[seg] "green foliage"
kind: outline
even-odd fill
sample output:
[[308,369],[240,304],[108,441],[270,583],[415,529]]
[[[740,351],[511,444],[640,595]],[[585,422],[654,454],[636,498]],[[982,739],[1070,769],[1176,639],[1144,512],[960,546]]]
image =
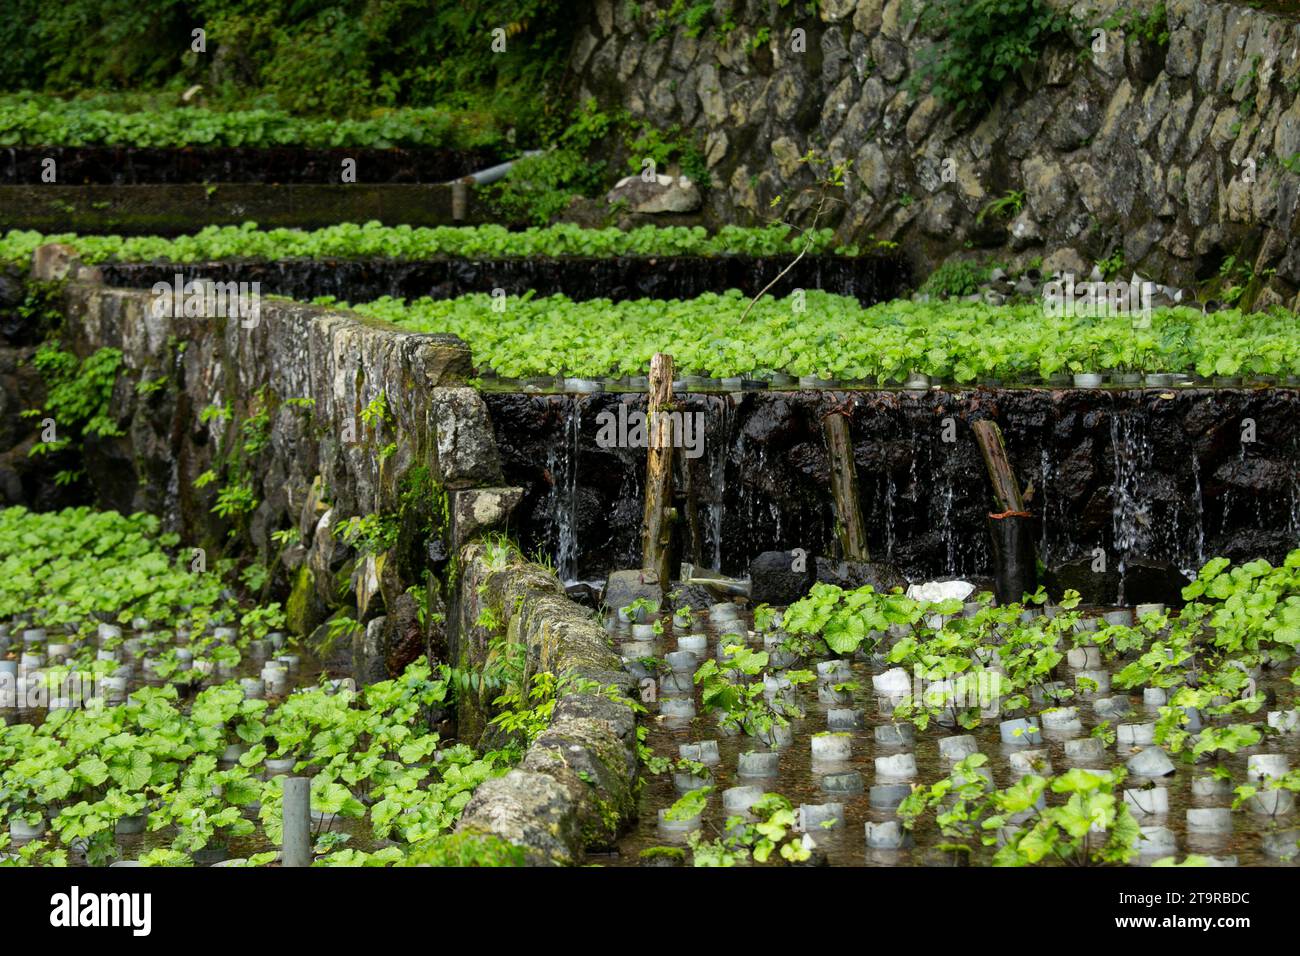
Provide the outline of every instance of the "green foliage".
[[243,530],[249,516],[259,505],[256,483],[256,468],[259,457],[270,444],[271,418],[276,406],[275,398],[268,388],[261,388],[252,399],[243,417],[239,418],[230,402],[206,407],[200,412],[199,421],[210,426],[218,435],[216,452],[211,467],[195,479],[194,487],[200,489],[219,482],[210,512],[232,523],[228,534],[234,539]]
[[362,553],[380,554],[392,548],[396,545],[400,532],[400,524],[397,516],[390,513],[372,512],[361,516],[353,516],[338,524],[335,529],[335,536]]
[[43,341],[54,337],[64,321],[62,306],[64,282],[59,281],[39,281],[29,278],[24,284],[24,299],[13,307],[13,313],[20,321],[21,326],[20,333],[30,341]]
[[874,649],[883,631],[893,624],[915,624],[921,617],[926,605],[897,594],[879,594],[869,586],[848,592],[834,585],[816,583],[807,596],[788,608],[782,618],[784,629],[790,633],[815,635],[823,640],[832,653],[843,656],[850,655],[861,648],[869,652]]
[[702,227],[670,227],[644,226],[625,231],[616,228],[590,229],[568,223],[513,231],[503,226],[437,227],[385,226],[373,220],[364,224],[346,223],[315,230],[280,228],[261,231],[253,222],[237,226],[208,226],[193,235],[179,237],[53,234],[13,229],[0,237],[0,260],[27,264],[38,245],[54,242],[73,244],[84,262],[145,261],[199,262],[237,258],[356,258],[376,256],[399,259],[424,259],[441,256],[473,258],[547,256],[786,255],[811,242],[811,254],[835,251],[832,229],[799,236],[783,223],[761,228],[726,226],[711,234]]
[[[64,92],[98,88],[157,91],[156,101],[175,105],[180,90],[202,83],[202,99],[227,107],[273,108],[297,113],[360,116],[401,106],[430,107],[430,119],[461,113],[471,125],[506,133],[513,125],[524,136],[534,135],[552,102],[544,93],[561,74],[576,20],[559,0],[474,0],[470,3],[429,5],[418,0],[377,0],[353,7],[285,0],[173,0],[161,5],[133,5],[117,0],[75,0],[55,5],[15,0],[17,6],[0,26],[0,43],[10,53],[0,65],[0,89]],[[206,53],[191,52],[192,29],[206,30]],[[495,29],[504,31],[505,49],[493,50]],[[410,144],[444,145],[443,139]]]
[[572,301],[563,296],[508,298],[505,311],[495,311],[487,294],[410,302],[384,298],[355,307],[358,312],[419,332],[453,332],[471,344],[480,363],[507,377],[563,374],[592,377],[644,374],[655,351],[670,351],[681,373],[732,376],[773,370],[879,384],[899,383],[914,371],[961,384],[993,379],[1034,384],[1057,374],[1102,369],[1195,373],[1201,375],[1300,375],[1300,343],[1293,314],[1280,309],[1265,314],[1226,309],[1209,315],[1190,307],[1153,309],[1149,327],[1135,327],[1131,314],[1046,316],[1041,304],[992,306],[979,302],[897,300],[863,308],[856,300],[811,290],[805,292],[806,313],[796,309],[793,300],[762,298],[741,322],[750,300],[737,289],[690,300]]
[[1002,196],[995,198],[985,205],[977,215],[976,220],[977,225],[982,223],[988,217],[1011,218],[1020,212],[1024,203],[1025,195],[1023,191],[1010,190]]
[[680,797],[665,811],[666,820],[677,822],[687,821],[701,814],[707,806],[708,798],[713,789],[710,785],[687,791]]
[[[347,834],[321,835],[319,865],[378,866],[406,863],[505,865],[519,862],[518,851],[477,835],[445,840],[478,784],[506,770],[519,749],[478,754],[465,746],[443,747],[430,729],[430,709],[448,701],[453,688],[445,667],[436,673],[420,660],[399,678],[368,687],[361,695],[322,687],[295,693],[278,705],[249,699],[231,682],[205,687],[186,706],[174,687],[140,689],[123,706],[51,712],[42,723],[0,727],[0,816],[49,821],[49,835],[9,863],[59,865],[73,847],[99,866],[115,856],[111,834],[118,819],[144,813],[161,846],[141,859],[151,865],[187,865],[192,854],[261,829],[272,844],[280,838],[280,778],[260,779],[266,758],[288,758],[313,777],[312,806],[322,817],[349,817],[395,845],[369,853],[343,846]],[[1025,706],[1028,689],[1045,686],[1069,639],[1096,641],[1105,657],[1127,657],[1115,684],[1183,685],[1166,711],[1194,705],[1216,722],[1184,745],[1191,756],[1229,755],[1262,742],[1265,727],[1230,720],[1258,709],[1264,698],[1251,692],[1246,669],[1265,661],[1293,661],[1300,633],[1300,554],[1297,549],[1278,568],[1260,560],[1233,566],[1223,558],[1208,562],[1184,593],[1188,603],[1178,616],[1152,615],[1137,624],[1077,633],[1076,597],[1067,597],[1055,617],[1021,621],[1019,606],[985,606],[958,618],[955,603],[923,604],[895,594],[822,588],[786,611],[783,626],[855,649],[870,649],[881,623],[906,627],[889,652],[891,663],[934,670],[927,676],[949,679],[995,645],[1007,682],[1006,707]],[[157,519],[75,511],[46,515],[0,510],[0,619],[36,612],[47,627],[112,617],[181,622],[195,630],[195,656],[215,661],[222,650],[197,638],[209,625],[238,619],[244,638],[278,624],[274,608],[233,609],[218,576],[173,572],[157,557]],[[979,773],[987,758],[977,754],[959,763],[948,778],[916,789],[899,810],[909,827],[930,816],[950,847],[993,848],[994,865],[1121,864],[1134,855],[1138,828],[1117,794],[1123,772],[1072,770],[1053,777],[1030,775],[999,791]],[[748,818],[729,819],[724,837],[690,839],[695,866],[805,857],[805,844],[794,836],[792,807],[782,797],[767,794]],[[735,645],[722,661],[709,660],[698,672],[705,704],[753,734],[791,715],[787,701],[759,702],[768,655]],[[549,721],[550,708],[569,686],[544,674],[527,678],[521,653],[492,665],[507,687],[497,702],[509,713],[498,725],[529,740]],[[1267,789],[1300,789],[1300,771],[1286,777],[1237,788],[1238,804]],[[684,796],[672,809],[673,819],[692,818],[708,805],[708,789]],[[248,748],[234,768],[219,765],[218,758],[231,742]],[[856,640],[851,614],[872,624],[864,638]],[[89,645],[69,667],[95,668]],[[678,770],[698,774],[700,765],[678,761]],[[267,863],[267,854],[251,854],[250,865]],[[156,647],[171,645],[171,633],[163,631]],[[813,676],[790,670],[795,684]]]
[[[768,652],[755,652],[740,644],[726,644],[723,659],[709,658],[695,671],[694,682],[701,687],[702,704],[706,709],[720,714],[722,725],[728,729],[741,730],[760,739],[770,741],[776,727],[788,727],[791,719],[802,717],[804,713],[790,697],[780,694],[767,696],[762,682],[751,680],[767,667],[769,658]],[[792,684],[807,683],[816,679],[809,671],[787,671],[784,675]]]
[[[1027,774],[1005,789],[997,790],[982,773],[988,757],[975,753],[956,764],[949,776],[932,785],[916,787],[897,810],[907,827],[914,828],[920,818],[933,813],[941,834],[957,848],[996,845],[1000,830],[1004,840],[992,860],[994,866],[1024,866],[1052,862],[1074,865],[1123,865],[1136,856],[1139,827],[1125,803],[1116,796],[1116,787],[1123,779],[1123,771],[1094,771],[1075,769],[1054,777]],[[1062,796],[1064,803],[1046,805],[1047,793]]]
[[[406,861],[438,865],[517,865],[517,851],[490,838],[436,839],[452,829],[477,785],[507,769],[501,753],[476,754],[464,745],[442,748],[427,723],[428,708],[445,701],[448,688],[421,658],[397,678],[369,686],[361,696],[320,687],[298,691],[276,707],[263,700],[247,700],[234,682],[202,689],[186,712],[173,689],[142,688],[123,705],[52,712],[43,723],[0,727],[0,817],[47,818],[56,847],[80,847],[94,866],[115,858],[112,836],[115,823],[124,817],[148,814],[148,828],[167,842],[141,859],[148,865],[186,865],[193,853],[261,829],[271,844],[281,839],[281,776],[262,779],[263,762],[269,757],[296,759],[296,770],[312,776],[312,807],[324,822],[336,816],[364,819],[378,839],[396,841],[396,846],[370,854],[341,848],[347,834],[322,835],[317,845],[324,865],[387,865]],[[234,742],[248,747],[236,766],[218,764],[224,749]],[[48,841],[24,856],[26,863],[55,863]],[[274,853],[250,856],[250,864],[266,864]]]
[[65,100],[53,96],[0,96],[0,147],[45,146],[222,147],[267,148],[289,146],[325,148],[474,148],[490,142],[495,134],[474,119],[433,108],[397,109],[358,119],[299,118],[279,109],[212,110],[207,108],[169,105],[162,108],[133,110],[109,108],[95,101]]
[[465,832],[444,835],[414,846],[406,857],[405,865],[459,867],[520,867],[526,865],[526,855],[524,849],[493,835]]
[[540,226],[565,209],[575,196],[595,196],[604,184],[606,161],[589,158],[593,148],[611,132],[616,120],[598,110],[594,101],[589,101],[577,113],[573,121],[557,138],[553,147],[540,155],[520,158],[503,180],[485,187],[484,195],[489,205],[502,217],[511,222],[526,222]]
[[[123,434],[116,424],[111,412],[110,399],[122,365],[122,353],[116,348],[101,348],[83,360],[61,349],[59,339],[43,342],[31,361],[41,375],[47,389],[44,408],[23,410],[22,417],[34,419],[53,418],[57,438],[52,441],[39,441],[28,450],[31,456],[55,453],[74,448],[87,436],[112,437]],[[67,483],[79,477],[81,472],[64,470],[56,475],[56,482]]]
[[995,99],[1005,82],[1023,68],[1035,62],[1042,49],[1054,39],[1068,39],[1071,18],[1052,9],[1044,0],[935,0],[920,7],[917,17],[917,29],[933,41],[920,51],[914,87],[927,82],[932,95],[959,112],[981,112]]
[[987,266],[981,266],[966,260],[948,259],[932,272],[921,287],[919,292],[938,298],[960,297],[973,294],[979,291],[981,284],[987,280],[991,271]]
[[1125,262],[1122,245],[1119,245],[1107,256],[1096,263],[1097,267],[1108,280],[1122,275],[1125,271]]
[[758,863],[767,863],[775,852],[786,862],[803,862],[811,856],[811,851],[795,831],[796,812],[789,800],[777,793],[764,793],[751,807],[747,815],[727,817],[725,836],[710,841],[703,838],[698,830],[691,833],[688,840],[692,853],[692,862],[695,867],[733,867],[752,857]]
[[[777,612],[769,605],[765,603],[760,603],[754,607],[753,614],[754,626],[755,630],[761,633],[768,631],[776,617]],[[689,621],[689,608],[687,613]]]
[[628,155],[627,163],[630,173],[640,173],[645,159],[653,160],[657,172],[665,172],[674,161],[679,165],[681,172],[693,181],[703,192],[708,190],[711,179],[703,153],[691,138],[676,124],[661,128],[645,121],[623,116],[624,140]]
[[1160,2],[1143,10],[1136,10],[1126,7],[1122,7],[1114,11],[1101,23],[1106,30],[1120,29],[1127,39],[1163,48],[1168,46],[1170,36],[1166,4]]

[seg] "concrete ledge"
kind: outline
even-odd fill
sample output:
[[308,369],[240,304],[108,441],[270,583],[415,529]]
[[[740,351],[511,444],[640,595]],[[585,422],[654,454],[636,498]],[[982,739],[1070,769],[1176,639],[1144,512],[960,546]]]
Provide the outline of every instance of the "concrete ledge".
[[51,233],[63,232],[177,235],[191,233],[206,225],[236,225],[253,220],[263,228],[282,227],[316,228],[339,223],[377,220],[387,225],[431,226],[469,224],[486,221],[480,207],[474,202],[472,189],[464,220],[453,219],[451,186],[439,184],[339,184],[226,184],[209,186],[202,184],[0,186],[0,229],[33,229]]

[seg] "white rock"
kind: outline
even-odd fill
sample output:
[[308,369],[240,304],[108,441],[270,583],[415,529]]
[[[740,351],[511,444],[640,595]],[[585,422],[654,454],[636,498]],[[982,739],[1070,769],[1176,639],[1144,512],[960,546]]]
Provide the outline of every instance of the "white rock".
[[951,599],[964,602],[969,595],[975,591],[975,585],[969,582],[957,580],[958,581],[928,582],[917,585],[911,585],[907,588],[906,596],[912,600],[936,603]]
[[892,697],[906,694],[911,691],[912,681],[910,675],[902,668],[893,668],[878,675],[872,675],[873,688],[878,695]]

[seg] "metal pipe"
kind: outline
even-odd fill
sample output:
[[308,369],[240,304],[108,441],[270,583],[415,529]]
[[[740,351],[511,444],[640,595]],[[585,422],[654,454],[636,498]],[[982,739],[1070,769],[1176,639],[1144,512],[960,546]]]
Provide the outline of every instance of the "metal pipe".
[[451,185],[458,182],[467,184],[484,185],[492,183],[504,178],[516,162],[520,159],[541,155],[545,150],[528,150],[516,159],[490,167],[444,183],[444,185]]
[[310,867],[311,861],[310,778],[294,777],[283,780],[282,819],[282,867]]

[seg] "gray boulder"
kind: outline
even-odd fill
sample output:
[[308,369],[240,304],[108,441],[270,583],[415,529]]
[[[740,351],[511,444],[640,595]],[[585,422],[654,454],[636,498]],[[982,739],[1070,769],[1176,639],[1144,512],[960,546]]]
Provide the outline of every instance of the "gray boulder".
[[1102,572],[1092,571],[1092,557],[1084,557],[1056,565],[1047,571],[1045,577],[1045,588],[1054,600],[1060,600],[1066,590],[1075,590],[1080,594],[1082,603],[1092,605],[1113,605],[1117,603],[1120,580],[1119,572],[1110,568]]
[[836,585],[847,590],[855,589],[868,585],[872,586],[877,592],[887,592],[896,587],[906,587],[908,583],[895,568],[882,562],[835,561],[828,558],[816,557],[816,582]]
[[768,551],[759,555],[750,563],[749,572],[751,583],[750,595],[753,602],[782,606],[789,605],[806,595],[816,580],[816,565],[804,555],[800,561],[792,551]]
[[610,205],[621,201],[627,204],[629,212],[639,214],[684,213],[697,211],[703,203],[699,188],[685,176],[656,175],[651,181],[644,180],[639,176],[630,176],[619,181],[606,197]]
[[610,573],[605,586],[602,600],[605,607],[612,611],[625,607],[638,599],[643,598],[653,601],[662,601],[663,591],[654,572],[639,570],[621,570]]

